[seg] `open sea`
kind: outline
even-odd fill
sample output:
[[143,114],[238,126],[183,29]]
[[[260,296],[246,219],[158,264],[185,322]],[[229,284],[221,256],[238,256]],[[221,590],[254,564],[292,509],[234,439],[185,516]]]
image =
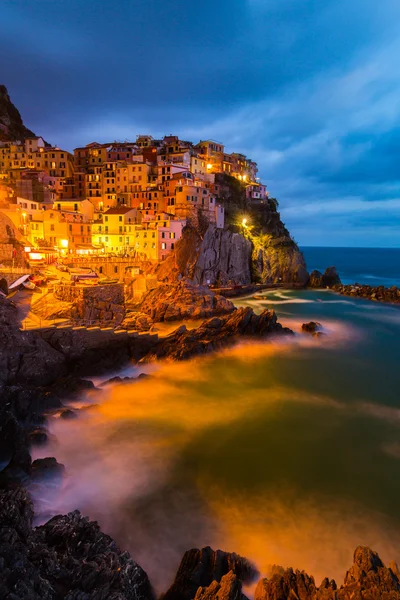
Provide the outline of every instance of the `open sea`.
[[400,248],[343,248],[321,247],[303,247],[302,249],[309,271],[316,269],[322,272],[329,266],[336,266],[343,283],[354,283],[356,282],[373,286],[382,285],[389,287],[396,285],[400,288]]
[[[185,549],[207,545],[239,553],[254,561],[262,574],[268,574],[272,563],[307,570],[319,583],[325,575],[342,582],[356,545],[370,545],[385,561],[400,560],[400,307],[340,296],[328,290],[275,290],[239,299],[236,305],[275,309],[281,323],[294,329],[296,336],[265,341],[243,342],[229,350],[183,363],[165,363],[124,369],[124,375],[150,371],[153,377],[122,385],[109,385],[88,401],[99,405],[76,420],[51,419],[51,432],[55,436],[47,447],[35,450],[35,456],[54,456],[66,466],[68,476],[61,492],[39,499],[47,514],[78,509],[96,520],[143,566],[159,593],[169,587]],[[400,250],[304,248],[309,269],[336,266],[344,282],[400,284]],[[317,338],[301,333],[301,323],[317,319],[327,335]]]

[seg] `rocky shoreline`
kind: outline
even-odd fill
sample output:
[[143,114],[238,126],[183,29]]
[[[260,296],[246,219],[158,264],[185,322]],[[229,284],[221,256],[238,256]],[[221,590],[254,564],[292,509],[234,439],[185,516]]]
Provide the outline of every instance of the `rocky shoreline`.
[[355,283],[355,284],[342,285],[335,285],[332,289],[339,294],[348,296],[361,298],[379,302],[382,302],[396,304],[400,304],[400,289],[395,286],[389,288],[382,286],[369,286],[369,285]]
[[[98,524],[82,516],[78,511],[56,516],[40,527],[32,527],[33,511],[31,499],[25,490],[20,487],[15,489],[0,490],[0,597],[9,600],[154,600],[156,596],[146,573],[130,556],[128,552],[122,552],[111,538],[100,530]],[[303,571],[274,566],[268,577],[261,577],[256,568],[249,560],[236,554],[207,548],[188,550],[183,557],[173,582],[168,590],[160,596],[160,600],[247,600],[241,589],[243,585],[256,584],[254,600],[367,600],[371,599],[400,600],[400,571],[392,561],[387,568],[376,553],[366,547],[358,547],[354,553],[353,564],[345,575],[343,584],[339,587],[334,580],[324,579],[318,588],[312,576]]]

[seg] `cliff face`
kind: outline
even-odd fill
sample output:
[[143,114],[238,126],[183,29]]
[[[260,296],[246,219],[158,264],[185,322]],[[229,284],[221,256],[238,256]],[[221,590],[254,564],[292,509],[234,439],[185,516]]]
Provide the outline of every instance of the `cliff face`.
[[27,137],[32,137],[36,135],[24,125],[22,118],[18,110],[11,101],[7,89],[4,85],[0,85],[0,141],[7,141],[22,140]]
[[217,229],[214,225],[210,225],[202,238],[196,229],[187,228],[181,240],[177,243],[175,252],[155,270],[159,280],[172,282],[180,276],[188,277],[196,284],[205,285],[210,284],[222,287],[232,284],[248,284],[254,281],[260,283],[297,283],[305,286],[309,278],[304,259],[296,244],[287,236],[276,237],[272,234],[248,228],[244,235],[233,228]]
[[[217,200],[225,206],[226,224],[225,229],[219,229],[210,224],[203,234],[199,230],[187,227],[173,254],[169,256],[165,262],[156,269],[158,280],[172,282],[180,276],[189,277],[194,283],[202,285],[210,284],[223,287],[229,284],[270,283],[281,283],[306,285],[309,277],[303,255],[283,223],[277,208],[278,204],[273,198],[257,206],[249,204],[246,200],[245,186],[232,177],[225,175],[215,178],[220,185],[221,197]],[[246,219],[245,226],[242,219]]]

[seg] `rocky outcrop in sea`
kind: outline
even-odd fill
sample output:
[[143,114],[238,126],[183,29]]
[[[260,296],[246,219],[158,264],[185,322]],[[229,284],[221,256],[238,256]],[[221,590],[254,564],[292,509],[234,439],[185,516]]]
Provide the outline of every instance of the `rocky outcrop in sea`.
[[312,271],[309,277],[308,286],[314,288],[333,288],[334,286],[341,285],[341,281],[338,273],[335,267],[328,267],[323,274],[317,270]]

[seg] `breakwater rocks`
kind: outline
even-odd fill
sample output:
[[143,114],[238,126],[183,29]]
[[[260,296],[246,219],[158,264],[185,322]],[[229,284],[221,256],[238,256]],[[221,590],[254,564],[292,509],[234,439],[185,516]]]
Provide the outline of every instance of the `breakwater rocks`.
[[[33,508],[29,495],[23,488],[0,490],[0,597],[9,600],[154,600],[155,596],[146,573],[130,556],[128,552],[122,552],[111,538],[102,532],[96,522],[92,522],[77,511],[53,517],[43,526],[32,528]],[[376,552],[361,546],[355,551],[352,565],[345,575],[344,583],[339,587],[334,580],[324,579],[318,587],[313,577],[302,571],[274,566],[269,577],[262,578],[250,561],[236,554],[210,548],[192,549],[185,553],[171,586],[159,600],[247,600],[242,591],[242,585],[256,583],[254,600],[400,600],[400,573],[395,562],[386,567]]]
[[395,286],[388,288],[381,286],[375,287],[356,283],[352,285],[336,285],[333,289],[342,295],[362,298],[380,302],[395,303],[400,304],[400,289]]
[[262,338],[273,335],[289,335],[294,333],[289,329],[281,326],[277,320],[276,313],[271,310],[264,310],[260,315],[256,315],[250,307],[243,307],[226,316],[214,317],[204,322],[196,329],[189,330],[183,325],[166,337],[161,339],[143,360],[145,362],[161,359],[183,360],[223,348],[233,343],[237,338],[255,337]]

